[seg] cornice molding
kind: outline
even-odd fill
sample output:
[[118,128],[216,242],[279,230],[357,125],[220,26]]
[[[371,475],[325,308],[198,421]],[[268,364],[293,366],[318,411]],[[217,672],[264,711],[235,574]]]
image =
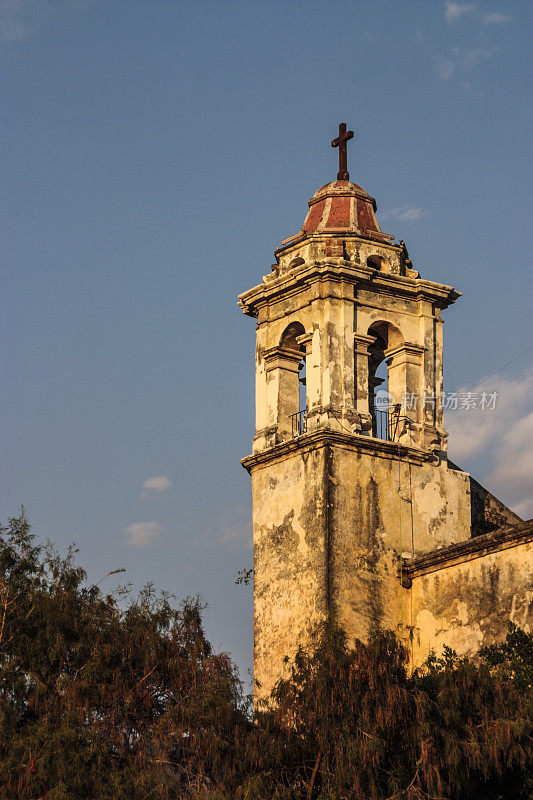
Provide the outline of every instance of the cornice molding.
[[265,370],[268,372],[276,368],[281,367],[289,368],[291,371],[298,372],[298,366],[305,354],[301,351],[281,346],[278,346],[268,349],[263,352],[263,356],[265,364]]
[[279,297],[292,294],[317,281],[331,281],[339,283],[347,283],[372,291],[380,291],[417,300],[425,299],[435,303],[444,308],[456,301],[462,294],[450,286],[418,278],[378,272],[362,265],[356,265],[343,258],[330,258],[299,267],[289,273],[285,273],[267,283],[260,284],[239,295],[238,302],[244,313],[256,317],[260,308],[266,304],[276,301]]
[[510,548],[533,541],[533,520],[529,520],[514,526],[510,526],[460,542],[438,550],[410,559],[403,559],[402,574],[404,588],[410,588],[413,579],[496,552]]
[[253,454],[241,459],[242,465],[250,474],[255,467],[266,465],[285,458],[295,452],[321,448],[328,445],[333,446],[338,446],[360,452],[369,453],[377,457],[396,459],[400,456],[401,460],[408,463],[417,464],[435,462],[435,457],[432,452],[396,443],[357,434],[350,434],[325,428],[321,428],[312,432],[300,435],[261,452]]
[[[312,243],[315,242],[319,243],[331,238],[330,233],[326,231],[321,231],[309,234],[300,231],[293,236],[286,238],[274,252],[276,259],[280,258],[279,257],[300,249],[304,242]],[[364,243],[376,244],[394,249],[401,252],[405,246],[401,243],[395,243],[392,241],[376,241],[373,236],[359,232],[342,230],[342,239],[346,241],[360,241]],[[373,198],[367,197],[366,200],[373,200]],[[372,233],[380,233],[378,230]],[[284,245],[284,242],[289,244]]]

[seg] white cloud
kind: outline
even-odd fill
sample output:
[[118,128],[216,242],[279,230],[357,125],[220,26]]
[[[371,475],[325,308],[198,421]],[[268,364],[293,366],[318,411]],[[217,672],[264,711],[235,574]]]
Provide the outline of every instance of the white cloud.
[[486,15],[483,21],[487,24],[501,24],[507,22],[512,21],[513,17],[505,14],[494,12]]
[[446,419],[446,427],[449,432],[449,452],[451,460],[460,462],[474,458],[485,466],[486,472],[480,481],[502,501],[510,505],[522,516],[533,516],[533,414],[531,410],[531,398],[533,394],[533,367],[529,367],[516,379],[507,379],[502,375],[494,376],[473,389],[479,407],[482,394],[498,393],[494,410],[471,409],[448,412]]
[[482,61],[492,57],[499,49],[497,46],[489,49],[485,48],[474,48],[466,50],[459,54],[462,60],[464,67],[467,68],[474,66]]
[[[490,58],[498,51],[500,47],[472,47],[468,48],[455,46],[443,54],[434,54],[433,59],[436,71],[440,79],[444,81],[448,80],[454,75],[475,66],[485,60]],[[477,22],[494,23],[507,21],[505,15],[497,13],[488,14],[482,17],[475,3],[463,4],[448,1],[445,5],[445,19],[451,25],[464,16],[471,13]],[[463,88],[471,88],[467,82],[462,82]]]
[[220,512],[213,521],[209,529],[202,532],[198,539],[198,541],[206,546],[213,543],[225,545],[232,550],[238,550],[244,548],[251,549],[252,543],[252,534],[251,511],[249,505],[242,505],[234,508]]
[[32,35],[35,26],[34,13],[36,6],[34,0],[3,0],[0,4],[0,37],[3,43],[9,44],[27,38]]
[[0,40],[3,44],[8,46],[29,38],[36,34],[41,27],[49,20],[66,13],[87,11],[91,6],[93,0],[0,0]]
[[528,518],[533,517],[533,412],[527,416],[516,421],[510,428],[509,433],[504,442],[495,468],[487,477],[487,482],[494,488],[496,492],[505,493],[507,501],[516,507],[517,513]]
[[391,210],[382,214],[383,218],[396,219],[409,222],[419,220],[428,213],[426,211],[421,209],[421,208],[405,205]]
[[167,491],[172,485],[170,480],[166,476],[162,475],[157,475],[146,479],[142,485],[143,493],[158,492],[156,493]]
[[447,55],[443,56],[435,56],[434,61],[437,73],[442,80],[448,80],[455,73],[459,70],[467,70],[475,66],[481,62],[491,57],[501,49],[497,46],[490,48],[473,48],[463,49],[456,46],[449,51]]
[[435,63],[438,75],[443,80],[447,80],[451,77],[455,70],[456,66],[455,61],[450,58],[444,58],[439,56],[435,58]]
[[482,21],[486,24],[500,24],[512,21],[513,17],[505,13],[497,12],[492,12],[482,15],[479,8],[477,8],[475,3],[468,3],[446,2],[444,12],[446,22],[451,25],[467,15],[475,11],[474,16],[478,21]]
[[126,538],[127,543],[136,547],[144,547],[149,545],[158,540],[163,529],[162,524],[153,521],[141,522],[134,523],[125,528]]
[[474,4],[462,4],[454,2],[445,2],[445,18],[448,23],[452,24],[462,17],[474,10]]

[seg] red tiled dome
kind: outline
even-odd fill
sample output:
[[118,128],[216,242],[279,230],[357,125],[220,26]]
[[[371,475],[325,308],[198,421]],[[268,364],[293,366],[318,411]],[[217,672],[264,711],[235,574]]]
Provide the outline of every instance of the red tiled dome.
[[321,187],[308,202],[309,210],[301,229],[297,234],[285,240],[282,244],[295,242],[313,234],[333,234],[354,233],[361,236],[375,238],[381,240],[394,238],[382,233],[375,214],[376,208],[376,201],[361,186],[345,180],[336,180]]
[[309,202],[310,209],[302,226],[301,233],[307,234],[318,233],[351,232],[366,236],[381,232],[380,228],[375,215],[376,207],[376,202],[363,188],[349,181],[337,180],[323,186],[316,192]]

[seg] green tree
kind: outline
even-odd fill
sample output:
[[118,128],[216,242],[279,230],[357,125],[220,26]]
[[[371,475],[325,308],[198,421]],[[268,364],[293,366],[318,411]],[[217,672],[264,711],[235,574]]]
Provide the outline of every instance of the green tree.
[[202,630],[200,601],[186,601],[176,610],[167,595],[156,595],[151,586],[121,608],[116,595],[104,595],[98,586],[87,585],[84,571],[75,564],[75,551],[62,560],[51,547],[36,546],[24,513],[9,521],[0,538],[0,797],[7,800],[95,798],[179,798],[186,787],[209,788],[220,779],[231,780],[237,736],[246,722],[241,711],[241,687],[227,654],[214,654]]
[[[273,706],[257,716],[258,726],[248,739],[249,777],[246,787],[253,792],[237,796],[257,798],[343,800],[435,799],[460,800],[524,800],[531,797],[532,741],[533,726],[530,690],[521,692],[502,674],[495,676],[487,665],[458,657],[449,649],[441,659],[432,658],[424,668],[410,675],[407,669],[407,654],[392,632],[376,632],[366,645],[358,641],[348,649],[345,634],[333,624],[322,629],[313,652],[298,652],[290,678],[279,683],[272,694]],[[516,658],[511,642],[506,654]]]
[[484,662],[492,668],[492,673],[500,678],[510,680],[518,691],[528,695],[533,687],[533,636],[529,634],[510,622],[508,628],[508,634],[505,641],[499,645],[493,645],[481,648],[480,656]]

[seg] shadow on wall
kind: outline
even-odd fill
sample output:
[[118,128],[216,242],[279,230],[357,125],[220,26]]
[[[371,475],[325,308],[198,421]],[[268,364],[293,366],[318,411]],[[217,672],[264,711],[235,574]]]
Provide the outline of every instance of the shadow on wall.
[[[470,475],[471,520],[471,536],[474,537],[485,534],[510,525],[514,525],[524,522],[521,518],[493,495]],[[459,466],[448,460],[448,464],[451,469],[464,472]]]

